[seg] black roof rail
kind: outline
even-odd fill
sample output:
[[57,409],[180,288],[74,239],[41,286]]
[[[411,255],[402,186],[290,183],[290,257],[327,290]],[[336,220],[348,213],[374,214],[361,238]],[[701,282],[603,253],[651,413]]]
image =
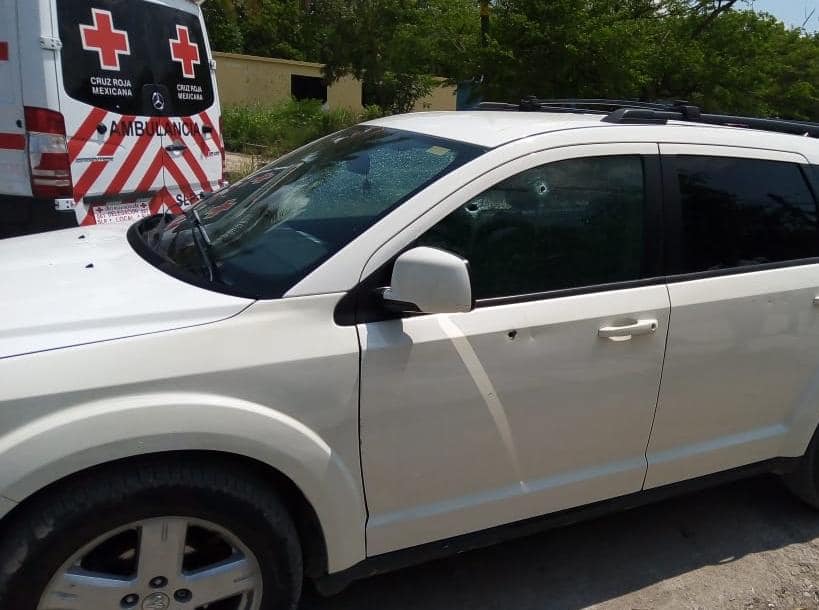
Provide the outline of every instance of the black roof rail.
[[810,137],[819,138],[819,123],[702,113],[700,108],[685,101],[663,102],[649,102],[637,100],[599,99],[544,99],[531,96],[525,98],[518,104],[490,102],[484,102],[477,106],[477,110],[496,110],[530,112],[605,114],[603,122],[619,124],[665,124],[669,121],[685,121],[720,126],[737,127]]
[[614,111],[604,118],[604,122],[620,124],[664,124],[671,120],[693,122],[710,125],[743,128],[810,137],[819,138],[819,124],[797,121],[790,121],[786,120],[701,113],[698,108],[690,106],[679,106],[672,110],[657,111],[653,110],[637,110],[625,108]]
[[648,102],[636,100],[631,100],[596,98],[567,98],[543,99],[532,96],[528,96],[518,104],[491,102],[484,102],[478,105],[476,109],[481,110],[501,110],[520,111],[569,112],[576,113],[580,112],[606,114],[614,110],[622,108],[668,110],[675,106],[671,103]]
[[474,108],[477,110],[486,110],[490,111],[497,110],[501,110],[516,111],[520,108],[518,104],[507,103],[501,102],[481,102]]

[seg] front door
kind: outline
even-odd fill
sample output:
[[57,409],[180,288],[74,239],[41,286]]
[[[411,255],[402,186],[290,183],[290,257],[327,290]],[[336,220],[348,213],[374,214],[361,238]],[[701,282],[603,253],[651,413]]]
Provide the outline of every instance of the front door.
[[441,539],[641,490],[646,470],[645,451],[655,410],[668,323],[668,292],[659,274],[659,164],[656,145],[574,147],[572,151],[540,153],[522,174],[518,169],[474,198],[449,203],[450,213],[413,243],[446,249],[469,259],[477,308],[469,314],[427,315],[370,321],[359,325],[362,354],[361,419],[362,460],[369,513],[367,540],[370,555]]

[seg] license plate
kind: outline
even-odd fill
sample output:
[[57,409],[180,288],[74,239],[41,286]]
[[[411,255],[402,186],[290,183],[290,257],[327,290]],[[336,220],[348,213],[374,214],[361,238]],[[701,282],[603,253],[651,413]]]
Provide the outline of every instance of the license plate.
[[131,222],[150,215],[149,201],[134,202],[102,205],[92,207],[95,219],[97,224],[109,224],[116,223]]

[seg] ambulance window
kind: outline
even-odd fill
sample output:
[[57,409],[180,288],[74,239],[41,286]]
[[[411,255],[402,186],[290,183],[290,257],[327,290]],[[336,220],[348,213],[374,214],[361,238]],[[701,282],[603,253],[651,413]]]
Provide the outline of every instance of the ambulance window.
[[207,48],[198,13],[183,11],[141,0],[57,0],[60,37],[63,44],[61,53],[62,73],[65,93],[78,101],[116,113],[137,116],[189,116],[210,108],[214,101],[214,91]]

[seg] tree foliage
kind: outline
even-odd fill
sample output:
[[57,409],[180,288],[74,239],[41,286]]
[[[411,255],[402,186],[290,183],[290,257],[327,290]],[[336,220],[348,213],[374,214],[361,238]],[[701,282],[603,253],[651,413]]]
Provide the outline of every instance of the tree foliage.
[[236,8],[232,0],[211,0],[203,5],[203,11],[208,27],[208,32],[211,43],[214,49],[226,52],[242,52],[244,48],[243,34],[239,26]]
[[745,0],[492,0],[489,37],[482,44],[478,0],[211,0],[205,5],[210,34],[217,49],[325,63],[329,82],[351,73],[363,81],[366,101],[394,111],[406,110],[433,85],[431,74],[475,83],[484,99],[513,101],[530,94],[546,97],[615,97],[649,99],[688,99],[712,111],[755,114],[819,120],[819,35],[788,27],[770,16],[753,12]]

